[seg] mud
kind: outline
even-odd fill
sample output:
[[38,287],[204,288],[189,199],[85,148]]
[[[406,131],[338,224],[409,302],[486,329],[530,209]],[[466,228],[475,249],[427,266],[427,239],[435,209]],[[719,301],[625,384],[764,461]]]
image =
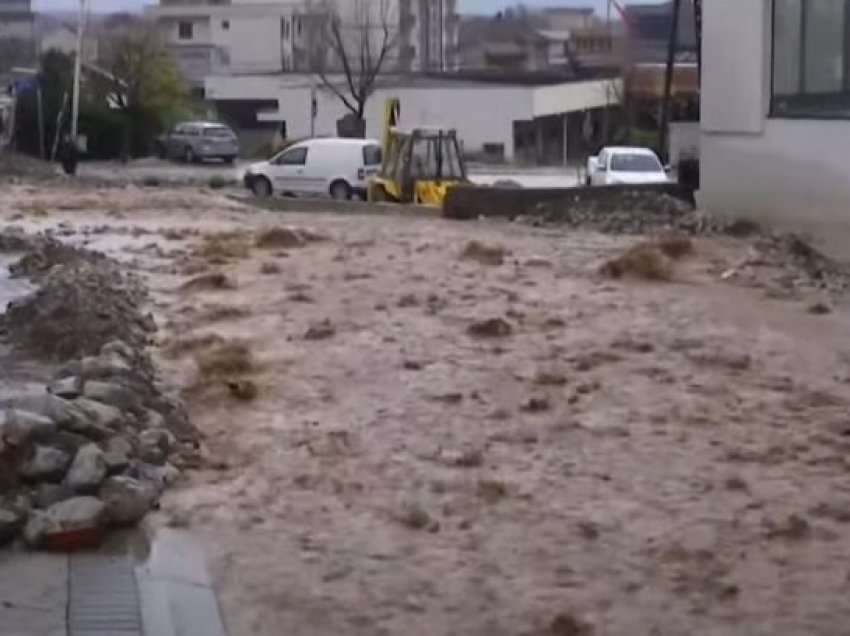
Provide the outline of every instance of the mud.
[[[850,384],[846,297],[819,287],[795,260],[763,258],[758,238],[695,237],[694,253],[676,263],[675,278],[667,284],[601,277],[598,268],[635,244],[636,239],[573,229],[493,222],[457,223],[412,218],[274,215],[222,202],[216,195],[198,195],[193,208],[141,208],[131,192],[85,212],[45,206],[49,215],[24,220],[35,227],[57,227],[60,222],[108,227],[103,235],[70,235],[129,263],[150,284],[155,315],[164,326],[160,362],[185,389],[186,404],[209,445],[210,461],[164,498],[159,523],[186,525],[209,550],[228,630],[236,636],[327,633],[409,635],[679,634],[828,635],[844,633],[850,602],[847,591],[850,526],[846,521]],[[240,285],[235,289],[201,289],[188,296],[177,290],[187,280],[162,236],[118,234],[118,226],[152,230],[194,226],[205,232],[260,231],[275,225],[313,229],[329,239],[304,245],[275,261],[281,273],[258,274],[270,251],[256,247],[221,268]],[[247,343],[256,358],[246,377],[258,390],[251,400],[236,399],[224,380],[199,384],[198,352],[234,339]],[[470,239],[503,246],[511,256],[500,267],[457,258]],[[487,321],[512,327],[500,337],[470,337],[469,326]],[[239,306],[249,315],[203,317],[202,304]],[[16,214],[14,191],[0,199],[0,219]],[[333,336],[307,340],[308,330],[329,320]],[[808,313],[828,293],[831,313]],[[179,249],[193,251],[203,238],[189,235]],[[138,251],[153,239],[161,250]]]

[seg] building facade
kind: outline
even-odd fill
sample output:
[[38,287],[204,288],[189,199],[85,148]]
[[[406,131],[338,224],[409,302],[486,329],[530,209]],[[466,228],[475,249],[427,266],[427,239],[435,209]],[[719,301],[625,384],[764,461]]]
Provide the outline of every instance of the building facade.
[[850,0],[747,0],[713,0],[704,4],[701,145],[701,201],[710,210],[748,217],[811,233],[825,240],[824,246],[846,255],[850,225],[850,164],[847,160],[850,126]]
[[[365,116],[367,137],[381,138],[385,101],[391,97],[401,100],[402,127],[441,126],[457,129],[467,155],[489,159],[553,165],[581,162],[598,142],[593,133],[601,131],[600,124],[606,105],[613,105],[610,81],[600,80],[536,84],[506,81],[480,81],[442,76],[402,76],[387,76],[367,103]],[[285,129],[288,137],[294,139],[315,135],[332,136],[336,134],[338,119],[347,113],[339,98],[310,75],[289,74],[270,76],[213,76],[205,81],[205,95],[214,102],[225,120],[240,128],[240,136],[256,137],[256,131],[265,127],[267,132]],[[315,120],[311,119],[311,97],[316,86],[318,102]],[[245,113],[248,105],[254,112]],[[340,90],[344,80],[339,76]],[[481,117],[485,111],[492,116]]]
[[[359,29],[368,29],[374,50],[379,50],[384,22],[388,25],[394,46],[384,68],[389,71],[451,70],[456,67],[458,22],[454,0],[160,0],[160,4],[150,10],[180,68],[189,81],[199,87],[209,75],[315,71],[326,45],[322,40],[322,28],[331,10],[338,15],[348,38],[354,40],[360,37]],[[353,46],[352,59],[358,58],[357,46]]]
[[36,59],[36,39],[35,18],[31,5],[31,0],[0,0],[0,76],[9,72],[14,66],[32,66]]

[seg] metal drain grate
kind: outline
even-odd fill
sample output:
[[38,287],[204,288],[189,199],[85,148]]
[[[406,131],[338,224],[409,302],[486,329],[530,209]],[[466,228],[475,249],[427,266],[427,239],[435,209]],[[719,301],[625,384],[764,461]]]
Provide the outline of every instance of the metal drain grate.
[[115,556],[83,553],[70,555],[69,577],[68,636],[142,636],[143,632],[139,603],[138,589],[132,562],[127,556]]

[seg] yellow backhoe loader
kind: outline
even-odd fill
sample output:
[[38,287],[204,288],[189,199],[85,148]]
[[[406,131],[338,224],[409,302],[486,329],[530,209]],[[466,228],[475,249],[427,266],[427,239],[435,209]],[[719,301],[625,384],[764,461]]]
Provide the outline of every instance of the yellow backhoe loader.
[[441,206],[449,189],[459,184],[468,182],[465,164],[455,130],[439,127],[418,127],[407,131],[399,129],[400,113],[400,101],[393,98],[386,101],[383,143],[383,160],[380,174],[369,182],[367,198],[371,201],[386,201]]

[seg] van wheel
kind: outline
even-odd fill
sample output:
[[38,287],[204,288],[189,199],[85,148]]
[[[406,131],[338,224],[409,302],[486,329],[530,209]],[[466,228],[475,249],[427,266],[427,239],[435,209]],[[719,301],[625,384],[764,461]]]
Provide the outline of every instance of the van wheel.
[[265,177],[255,177],[251,184],[251,188],[254,195],[260,198],[266,198],[272,195],[272,189],[271,182]]
[[329,191],[331,197],[335,200],[350,200],[352,196],[352,189],[345,181],[339,180],[332,183]]

